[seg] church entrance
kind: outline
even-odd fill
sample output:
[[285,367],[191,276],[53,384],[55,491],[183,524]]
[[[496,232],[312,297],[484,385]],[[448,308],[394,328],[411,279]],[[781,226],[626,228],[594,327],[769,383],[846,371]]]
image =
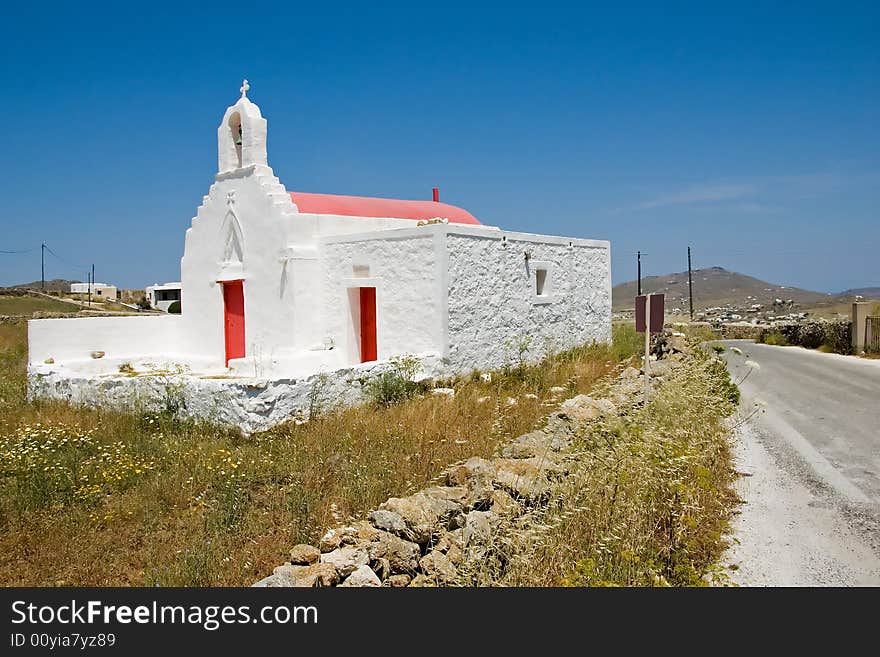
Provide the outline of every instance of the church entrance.
[[376,303],[376,287],[359,287],[360,297],[360,346],[361,362],[377,361]]
[[223,281],[225,349],[225,363],[227,367],[231,359],[245,357],[245,330],[243,284],[243,280]]

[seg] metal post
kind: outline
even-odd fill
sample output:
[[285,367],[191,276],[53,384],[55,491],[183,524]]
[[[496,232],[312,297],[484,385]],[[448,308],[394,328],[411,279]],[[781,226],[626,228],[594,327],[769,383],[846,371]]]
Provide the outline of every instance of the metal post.
[[44,243],[41,243],[41,291],[45,291],[45,260],[44,256],[46,247]]
[[689,290],[690,318],[692,322],[694,317],[693,298],[692,273],[691,256],[691,248],[692,247],[688,246],[688,268]]
[[645,379],[644,390],[644,401],[646,405],[649,401],[650,389],[649,356],[650,349],[651,321],[651,311],[650,309],[651,295],[647,295],[645,301],[645,343],[644,366],[644,375]]
[[637,293],[639,296],[642,295],[641,274],[641,253],[639,250],[637,253],[637,275],[638,285],[637,289],[638,289]]

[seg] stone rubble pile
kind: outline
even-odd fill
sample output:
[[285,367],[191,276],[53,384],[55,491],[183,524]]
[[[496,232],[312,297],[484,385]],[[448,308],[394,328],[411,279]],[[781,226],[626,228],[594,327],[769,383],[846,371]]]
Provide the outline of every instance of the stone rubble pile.
[[[544,428],[519,436],[491,459],[475,457],[446,468],[436,484],[404,498],[390,498],[364,520],[328,530],[317,546],[297,545],[290,551],[290,560],[253,586],[260,587],[313,587],[324,586],[369,587],[439,586],[460,584],[462,575],[484,566],[488,560],[500,560],[492,545],[505,539],[498,532],[518,526],[524,532],[523,523],[552,496],[553,488],[575,468],[577,455],[571,448],[574,436],[584,430],[589,423],[616,416],[641,399],[641,371],[629,366],[609,385],[605,399],[580,394],[563,402],[558,411],[550,416]],[[667,354],[686,354],[689,345],[672,341]],[[681,357],[659,361],[671,370],[681,365]]]

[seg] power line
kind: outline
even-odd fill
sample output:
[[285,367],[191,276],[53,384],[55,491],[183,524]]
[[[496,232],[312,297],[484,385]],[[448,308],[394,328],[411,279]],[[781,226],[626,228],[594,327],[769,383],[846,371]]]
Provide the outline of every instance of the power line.
[[30,249],[14,250],[0,250],[0,254],[17,254],[30,253],[36,251],[39,247],[35,247]]
[[47,245],[45,245],[45,249],[52,255],[62,262],[69,266],[81,271],[84,269],[88,270],[91,266],[87,264],[79,264],[71,262],[60,256],[56,253]]

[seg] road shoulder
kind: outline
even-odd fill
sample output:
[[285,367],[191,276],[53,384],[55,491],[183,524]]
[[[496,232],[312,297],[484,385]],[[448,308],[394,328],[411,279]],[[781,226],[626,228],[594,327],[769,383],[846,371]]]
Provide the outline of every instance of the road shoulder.
[[759,426],[759,422],[749,421],[739,427],[735,434],[734,457],[737,470],[742,475],[735,486],[743,502],[731,524],[732,545],[725,554],[723,563],[728,566],[732,581],[742,586],[831,586],[880,585],[880,558],[865,538],[871,521],[844,507],[830,489],[825,489],[798,471],[795,455],[774,444],[773,437]]

